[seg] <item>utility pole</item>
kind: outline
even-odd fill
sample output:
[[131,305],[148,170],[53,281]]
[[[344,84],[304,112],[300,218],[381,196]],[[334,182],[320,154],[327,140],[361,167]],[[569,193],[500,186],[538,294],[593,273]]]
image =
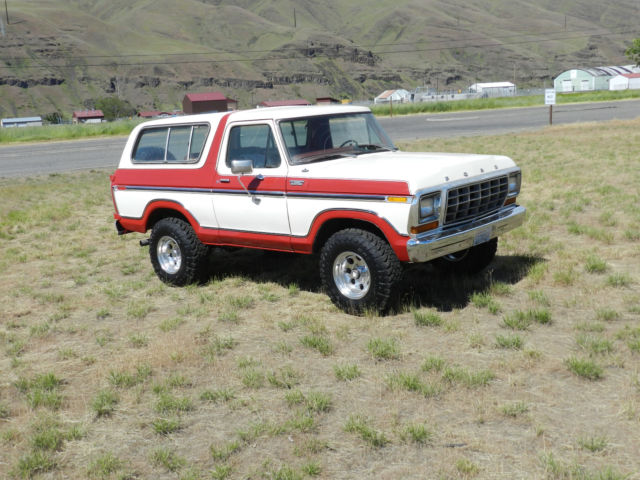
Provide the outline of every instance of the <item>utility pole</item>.
[[8,12],[7,0],[5,0],[5,5],[6,21],[7,25],[9,25],[10,24]]
[[294,29],[297,28],[297,24],[296,11],[294,7],[293,12],[294,28]]

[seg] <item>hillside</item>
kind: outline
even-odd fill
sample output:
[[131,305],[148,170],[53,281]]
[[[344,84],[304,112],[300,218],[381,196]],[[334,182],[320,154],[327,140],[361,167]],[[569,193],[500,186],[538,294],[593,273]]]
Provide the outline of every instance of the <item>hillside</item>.
[[633,38],[639,36],[640,12],[634,0],[614,0],[605,4],[591,0],[550,1],[496,0],[398,0],[391,5],[383,0],[362,0],[356,4],[342,0],[240,0],[154,0],[30,0],[8,3],[9,23],[2,17],[4,34],[0,54],[0,117],[44,114],[59,111],[69,116],[71,110],[91,106],[93,99],[116,94],[142,109],[176,109],[186,91],[221,90],[245,107],[267,99],[326,96],[370,99],[385,88],[425,86],[460,90],[477,81],[515,80],[519,87],[541,86],[561,71],[573,67],[628,63],[623,52]]

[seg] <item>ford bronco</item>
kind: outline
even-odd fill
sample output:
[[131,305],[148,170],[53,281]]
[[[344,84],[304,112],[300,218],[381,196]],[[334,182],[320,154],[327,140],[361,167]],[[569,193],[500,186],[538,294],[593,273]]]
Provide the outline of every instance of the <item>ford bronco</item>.
[[439,153],[409,153],[398,151],[368,108],[352,106],[280,107],[186,116],[156,120],[141,124],[132,131],[111,182],[118,234],[151,232],[148,241],[151,264],[160,280],[177,287],[199,280],[204,272],[209,246],[242,247],[318,255],[320,279],[331,300],[344,311],[357,313],[367,309],[385,309],[400,277],[403,263],[432,261],[436,267],[470,274],[484,269],[495,257],[498,236],[522,224],[526,210],[515,202],[521,186],[521,170],[506,156]]

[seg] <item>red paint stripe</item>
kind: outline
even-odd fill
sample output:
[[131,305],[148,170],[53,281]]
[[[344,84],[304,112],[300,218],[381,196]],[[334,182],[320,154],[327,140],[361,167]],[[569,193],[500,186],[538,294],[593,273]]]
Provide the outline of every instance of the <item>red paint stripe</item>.
[[[145,186],[172,187],[211,188],[214,183],[214,179],[216,175],[216,165],[222,142],[222,138],[227,121],[230,114],[227,114],[220,119],[206,160],[203,166],[197,169],[158,168],[156,169],[117,169],[113,176],[112,185],[139,185],[143,182]],[[141,182],[141,177],[145,179]]]
[[[312,179],[299,177],[297,178],[289,178],[288,187],[288,191],[293,192],[339,194],[374,195],[410,195],[410,193],[407,182],[399,181],[375,180],[351,179]],[[292,186],[291,181],[304,182],[299,186]]]

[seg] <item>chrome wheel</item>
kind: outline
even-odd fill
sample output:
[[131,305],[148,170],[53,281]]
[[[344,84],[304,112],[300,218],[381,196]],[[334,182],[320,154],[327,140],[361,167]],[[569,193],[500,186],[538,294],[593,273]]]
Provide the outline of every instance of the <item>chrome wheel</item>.
[[362,298],[368,293],[371,283],[371,276],[369,268],[363,257],[351,251],[346,251],[339,254],[335,259],[333,263],[333,279],[338,290],[346,297],[352,300],[357,300]]
[[169,274],[174,274],[179,271],[182,263],[182,254],[179,246],[177,242],[174,238],[167,236],[162,236],[157,244],[157,259],[160,266],[163,271]]

